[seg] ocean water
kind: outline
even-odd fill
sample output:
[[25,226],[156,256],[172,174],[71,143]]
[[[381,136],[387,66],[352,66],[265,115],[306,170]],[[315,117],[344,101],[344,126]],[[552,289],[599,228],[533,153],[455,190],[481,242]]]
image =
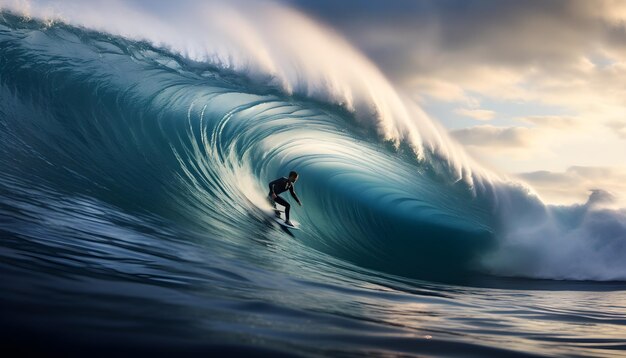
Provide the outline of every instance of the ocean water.
[[[229,354],[283,356],[626,356],[626,220],[623,211],[603,208],[597,191],[587,203],[564,208],[545,205],[523,185],[471,171],[449,147],[433,144],[437,133],[415,139],[431,122],[423,118],[418,129],[384,121],[384,106],[333,92],[335,81],[310,82],[312,68],[301,65],[297,83],[254,70],[194,56],[169,44],[89,27],[83,23],[27,17],[14,10],[0,13],[0,297],[3,342],[26,353],[94,355],[127,354]],[[291,170],[301,173],[296,188],[304,207],[292,206],[301,231],[282,229],[268,216],[267,183]]]

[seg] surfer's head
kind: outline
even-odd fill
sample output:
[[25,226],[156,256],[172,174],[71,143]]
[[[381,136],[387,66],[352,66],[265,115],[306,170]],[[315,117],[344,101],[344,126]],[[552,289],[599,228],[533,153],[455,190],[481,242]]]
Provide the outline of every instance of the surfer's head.
[[290,182],[295,183],[297,181],[298,177],[298,173],[294,171],[291,171],[289,174],[289,178],[288,178]]

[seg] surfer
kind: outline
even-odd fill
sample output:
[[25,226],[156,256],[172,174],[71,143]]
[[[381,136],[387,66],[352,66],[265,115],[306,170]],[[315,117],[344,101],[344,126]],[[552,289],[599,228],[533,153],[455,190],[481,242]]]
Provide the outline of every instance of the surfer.
[[293,226],[289,219],[290,208],[290,204],[286,200],[278,195],[288,190],[297,203],[301,206],[303,206],[296,194],[294,190],[294,185],[298,178],[298,173],[294,171],[291,171],[288,178],[282,177],[275,180],[269,183],[269,187],[270,191],[268,195],[273,206],[275,207],[275,202],[285,207],[285,224],[288,225]]

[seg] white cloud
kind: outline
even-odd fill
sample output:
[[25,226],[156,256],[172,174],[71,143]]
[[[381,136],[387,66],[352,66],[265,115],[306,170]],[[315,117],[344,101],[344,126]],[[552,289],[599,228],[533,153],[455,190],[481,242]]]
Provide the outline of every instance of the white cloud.
[[457,114],[475,119],[481,121],[487,121],[492,120],[495,116],[495,112],[490,110],[478,109],[459,108],[455,110]]
[[476,100],[469,97],[460,85],[451,82],[440,80],[436,78],[414,78],[410,85],[417,90],[413,92],[421,96],[427,96],[440,101],[449,102],[464,102],[471,106],[477,105]]
[[561,172],[547,171],[538,171],[518,174],[518,177],[530,184],[539,194],[544,200],[550,203],[566,205],[585,202],[588,198],[590,192],[599,190],[613,194],[617,204],[623,207],[626,205],[626,197],[622,194],[626,192],[626,167],[596,167],[572,166]]
[[615,121],[613,122],[607,123],[608,128],[610,128],[619,138],[624,139],[626,140],[626,122],[621,122]]
[[549,115],[544,115],[542,116],[538,115],[534,116],[521,117],[517,118],[519,121],[535,125],[536,126],[546,128],[553,128],[558,129],[571,130],[579,127],[583,125],[583,119],[576,117],[561,116]]
[[463,144],[470,146],[506,148],[526,147],[530,146],[536,137],[536,133],[531,129],[523,127],[499,127],[488,125],[481,125],[468,128],[451,131],[452,136]]

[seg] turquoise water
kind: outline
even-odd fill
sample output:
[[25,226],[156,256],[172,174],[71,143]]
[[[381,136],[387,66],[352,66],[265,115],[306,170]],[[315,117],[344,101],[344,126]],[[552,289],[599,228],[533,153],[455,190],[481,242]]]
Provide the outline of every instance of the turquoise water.
[[[443,356],[531,355],[550,356],[622,356],[626,347],[626,293],[623,278],[624,218],[609,211],[588,212],[587,207],[547,208],[520,188],[484,183],[476,189],[445,174],[446,160],[434,154],[418,161],[406,146],[394,148],[342,107],[287,93],[273,86],[259,84],[234,71],[196,62],[152,45],[61,24],[49,25],[3,13],[0,23],[0,253],[3,336],[14,346],[42,352],[173,352],[356,356],[409,354]],[[302,174],[296,188],[305,206],[292,209],[303,230],[285,231],[267,215],[266,183],[294,169]],[[548,237],[526,246],[503,240],[548,213],[559,220],[554,234],[576,232],[576,245]],[[582,249],[594,260],[574,266]],[[499,192],[508,193],[506,203],[496,199]],[[575,252],[568,259],[558,252]],[[548,261],[546,255],[563,259]]]

